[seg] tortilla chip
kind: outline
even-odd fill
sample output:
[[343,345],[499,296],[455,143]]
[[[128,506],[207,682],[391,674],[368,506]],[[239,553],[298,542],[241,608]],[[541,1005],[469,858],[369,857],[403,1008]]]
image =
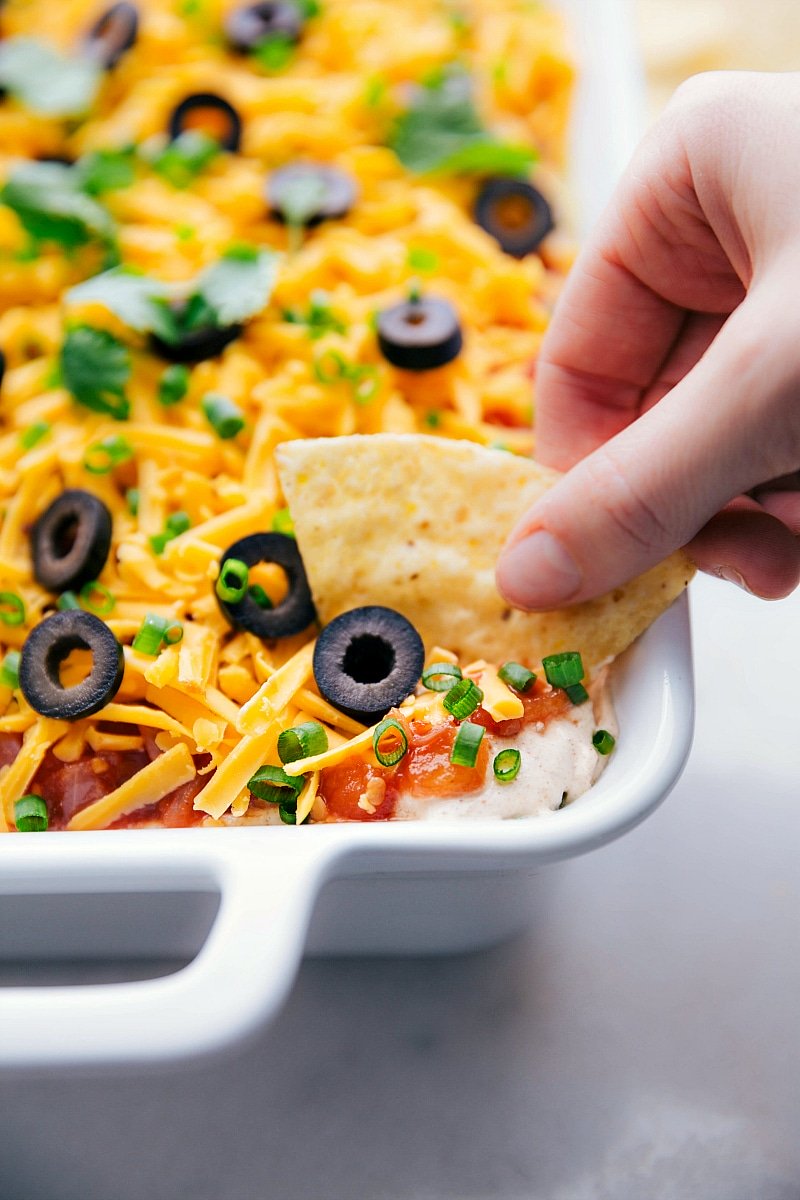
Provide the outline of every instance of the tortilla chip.
[[497,556],[516,521],[560,476],[529,459],[466,442],[421,435],[374,434],[286,442],[276,449],[278,469],[320,620],[325,624],[347,609],[369,604],[386,605],[404,614],[418,629],[427,647],[446,646],[463,658],[536,663],[546,654],[579,649],[588,669],[621,652],[685,589],[694,570],[684,554],[679,552],[632,582],[603,597],[555,612],[525,613],[512,609],[497,592],[494,575]]

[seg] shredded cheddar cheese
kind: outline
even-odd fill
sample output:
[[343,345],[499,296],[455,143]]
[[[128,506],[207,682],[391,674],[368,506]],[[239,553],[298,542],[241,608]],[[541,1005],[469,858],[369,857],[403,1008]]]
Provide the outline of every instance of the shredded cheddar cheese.
[[[536,180],[557,202],[573,74],[561,19],[543,7],[514,0],[461,0],[457,6],[423,0],[323,0],[281,67],[227,49],[223,23],[236,0],[138,0],[139,36],[114,69],[104,74],[85,113],[42,114],[27,94],[10,93],[0,107],[0,188],[25,162],[128,155],[125,179],[79,193],[109,220],[113,235],[104,246],[90,231],[67,246],[47,232],[32,238],[20,210],[0,201],[0,349],[5,360],[0,392],[0,591],[17,596],[25,611],[21,623],[0,623],[0,657],[22,648],[31,630],[54,611],[59,598],[36,582],[31,558],[31,527],[63,490],[80,489],[99,497],[112,517],[111,550],[97,581],[111,600],[100,616],[124,647],[124,677],[118,694],[91,716],[71,723],[38,715],[15,688],[0,686],[0,737],[10,749],[0,770],[0,832],[14,828],[14,802],[35,783],[39,768],[136,761],[136,773],[64,822],[70,830],[100,829],[194,780],[204,781],[193,808],[207,823],[268,820],[246,786],[260,766],[278,763],[277,736],[294,722],[321,722],[329,749],[285,766],[288,777],[308,776],[297,798],[297,822],[325,819],[323,769],[371,751],[373,733],[320,696],[312,672],[315,629],[271,642],[230,626],[214,592],[222,556],[239,538],[280,529],[288,518],[274,462],[275,447],[298,438],[388,431],[435,433],[528,454],[532,447],[530,373],[569,254],[552,238],[539,252],[512,259],[473,218],[476,175],[412,173],[390,147],[390,133],[411,96],[460,63],[472,78],[475,107],[493,142],[536,149]],[[71,291],[118,259],[128,275],[171,287],[188,284],[241,246],[275,254],[273,292],[220,354],[186,367],[183,395],[164,403],[167,362],[154,353],[146,332],[108,301]],[[380,355],[374,316],[417,287],[451,301],[464,329],[464,351],[436,372],[399,371]],[[243,121],[239,153],[216,153],[184,183],[176,184],[162,164],[170,113],[185,96],[212,90],[230,102]],[[302,231],[274,218],[264,197],[270,172],[298,160],[319,161],[348,173],[359,197],[348,215]],[[3,45],[25,36],[71,56],[105,7],[96,0],[9,0],[3,7]],[[124,416],[84,401],[65,370],[64,346],[76,324],[117,341],[126,364]],[[498,721],[522,715],[523,706],[488,663],[473,664],[488,713]],[[147,654],[133,642],[150,615],[180,625],[181,639]],[[220,394],[241,414],[241,428],[228,438],[209,420],[204,402]],[[401,707],[404,718],[446,719],[441,696],[420,690]],[[266,566],[250,576],[277,607],[288,587],[281,568]],[[92,454],[116,438],[123,446],[122,460],[96,470]],[[77,659],[61,669],[62,686],[75,682],[88,667]],[[436,647],[428,661],[456,661],[448,649]],[[337,378],[327,377],[325,361],[345,364]],[[364,377],[371,386],[361,395],[353,381]],[[365,813],[381,802],[365,792]]]

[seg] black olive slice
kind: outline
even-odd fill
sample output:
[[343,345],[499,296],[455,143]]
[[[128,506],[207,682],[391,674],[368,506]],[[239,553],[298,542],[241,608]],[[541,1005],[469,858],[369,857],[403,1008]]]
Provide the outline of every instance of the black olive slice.
[[463,336],[457,312],[448,301],[440,298],[424,297],[410,299],[383,311],[378,315],[377,328],[378,344],[382,354],[392,364],[400,368],[413,371],[422,371],[440,367],[454,360],[460,354],[463,344]]
[[[206,326],[182,332],[177,342],[169,342],[154,334],[149,336],[149,344],[151,351],[164,360],[173,363],[194,364],[219,356],[225,348],[243,333],[243,325],[236,324],[222,327]],[[184,303],[175,303],[172,307],[177,311],[186,306]]]
[[121,2],[112,5],[101,15],[88,31],[83,42],[83,52],[106,70],[112,70],[124,55],[136,43],[139,27],[139,14],[136,4]]
[[193,123],[189,120],[193,115],[200,116],[205,113],[222,118],[223,131],[221,135],[211,134],[220,144],[224,150],[235,153],[241,148],[242,120],[234,106],[222,96],[209,92],[189,94],[175,107],[170,116],[168,126],[169,139],[173,141],[190,128],[200,128],[200,123]]
[[[123,649],[108,626],[93,614],[74,609],[55,613],[33,628],[23,645],[19,665],[19,684],[26,699],[34,710],[44,716],[71,721],[92,715],[105,706],[118,692],[124,673]],[[91,671],[83,681],[71,687],[63,687],[59,678],[59,668],[71,651],[77,649],[91,650],[93,661]]]
[[1,386],[5,374],[6,368],[6,358],[4,353],[0,349],[0,384]]
[[495,178],[486,181],[478,194],[474,208],[474,217],[477,223],[497,240],[503,251],[520,259],[535,250],[554,226],[553,216],[548,202],[540,192],[531,185],[523,181],[506,178]]
[[308,162],[297,162],[275,170],[267,181],[266,196],[271,215],[282,223],[312,226],[326,220],[343,218],[352,209],[357,199],[357,190],[353,178],[341,169],[331,165]]
[[112,527],[111,514],[103,502],[91,493],[78,489],[67,489],[40,516],[31,528],[30,535],[34,575],[41,586],[53,592],[72,590],[98,578],[107,560],[111,545]]
[[217,594],[217,600],[224,615],[233,627],[246,630],[265,640],[269,640],[293,635],[307,628],[315,618],[315,611],[302,559],[295,539],[283,534],[267,532],[246,536],[228,547],[220,562],[220,570],[228,559],[237,559],[252,567],[260,563],[275,563],[285,571],[288,584],[287,597],[273,609],[264,609],[248,594],[241,601],[234,603],[224,601]]
[[355,719],[371,725],[391,708],[398,705],[412,693],[422,673],[425,653],[422,639],[413,625],[397,611],[381,606],[366,606],[348,611],[333,620],[321,633],[316,643],[313,658],[313,672],[320,693],[336,708]]
[[298,42],[302,32],[303,21],[298,9],[293,3],[279,2],[263,2],[238,7],[229,12],[224,23],[225,35],[232,50],[241,53],[249,53],[264,43],[277,38]]

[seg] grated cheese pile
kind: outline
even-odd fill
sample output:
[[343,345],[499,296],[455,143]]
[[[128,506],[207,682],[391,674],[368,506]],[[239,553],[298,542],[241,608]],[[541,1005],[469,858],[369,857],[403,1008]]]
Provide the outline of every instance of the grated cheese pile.
[[[510,259],[471,218],[475,176],[412,176],[383,141],[414,83],[458,60],[471,72],[482,120],[500,138],[537,147],[541,159],[534,176],[551,195],[561,166],[572,76],[560,19],[536,3],[502,0],[324,0],[287,64],[271,72],[225,49],[221,0],[141,0],[139,40],[101,84],[97,98],[83,121],[43,115],[13,97],[0,103],[0,184],[25,159],[80,155],[159,138],[175,105],[190,92],[214,91],[234,104],[244,123],[240,154],[220,154],[185,188],[143,168],[129,186],[104,192],[98,199],[114,219],[121,263],[169,284],[189,280],[242,242],[281,253],[270,301],[218,358],[191,367],[187,395],[167,408],[157,398],[166,364],[103,303],[70,298],[67,291],[103,268],[102,255],[92,242],[68,252],[48,240],[33,248],[14,210],[0,204],[0,345],[8,366],[0,390],[0,590],[23,598],[25,623],[0,626],[0,656],[19,647],[55,602],[32,578],[28,530],[38,515],[67,487],[98,494],[113,515],[113,547],[99,581],[116,601],[104,619],[124,647],[125,677],[117,697],[95,716],[72,724],[36,715],[18,691],[0,685],[0,732],[24,734],[23,751],[0,771],[0,831],[13,828],[13,809],[49,750],[65,764],[143,746],[148,730],[161,754],[128,781],[71,817],[69,829],[102,828],[203,775],[195,805],[212,825],[272,820],[250,797],[246,782],[263,763],[276,763],[279,731],[306,719],[325,724],[331,749],[318,761],[290,764],[289,773],[311,772],[298,802],[298,818],[325,819],[317,794],[320,768],[368,744],[371,734],[324,702],[310,672],[314,630],[270,644],[230,628],[213,593],[221,553],[244,535],[286,526],[287,516],[272,457],[279,442],[311,436],[420,431],[530,452],[531,369],[569,253],[554,235],[540,255]],[[458,360],[434,372],[405,373],[389,365],[377,350],[373,314],[404,297],[415,281],[457,306],[466,344]],[[289,229],[269,217],[263,191],[269,171],[299,158],[334,163],[355,178],[360,196],[349,216],[308,230],[296,246]],[[59,353],[67,330],[77,322],[109,331],[132,348],[128,420],[119,421],[78,404],[58,378]],[[28,34],[70,51],[105,6],[84,0],[7,0],[1,18],[4,38]],[[182,622],[184,639],[150,658],[132,650],[131,642],[149,612]],[[200,400],[211,391],[230,398],[246,418],[243,432],[223,441],[204,415]],[[133,456],[104,475],[86,471],[88,448],[117,435],[129,442]],[[333,352],[375,379],[366,400],[345,373],[331,382],[319,366]],[[155,553],[150,542],[175,512],[187,513],[191,525]],[[277,604],[285,584],[279,571],[265,567],[252,574]],[[319,292],[334,319],[319,331],[302,318]],[[512,696],[493,675],[490,687],[499,712]],[[138,489],[136,516],[125,496]],[[32,446],[24,433],[38,427],[41,434]]]

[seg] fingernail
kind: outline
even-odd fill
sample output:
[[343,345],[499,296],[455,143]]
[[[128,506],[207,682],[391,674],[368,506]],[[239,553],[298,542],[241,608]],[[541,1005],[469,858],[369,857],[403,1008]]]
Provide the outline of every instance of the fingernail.
[[720,578],[734,584],[750,594],[753,594],[741,573],[731,566],[725,565],[717,567],[715,574]]
[[520,607],[543,609],[554,607],[567,602],[578,592],[582,582],[581,573],[573,558],[559,540],[547,531],[540,530],[519,541],[503,554],[498,571],[498,582],[503,593],[510,602]]

